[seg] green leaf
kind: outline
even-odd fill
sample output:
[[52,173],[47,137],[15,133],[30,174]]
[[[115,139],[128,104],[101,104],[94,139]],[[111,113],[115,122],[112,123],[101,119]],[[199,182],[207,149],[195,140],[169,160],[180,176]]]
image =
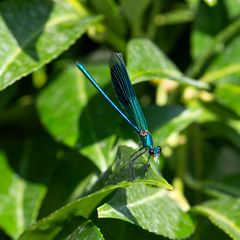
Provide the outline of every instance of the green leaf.
[[[81,216],[85,218],[88,218],[96,206],[108,195],[115,190],[119,188],[123,188],[128,186],[132,184],[137,184],[134,182],[127,181],[123,181],[115,185],[109,185],[102,189],[98,191],[81,198],[63,207],[46,217],[42,219],[37,223],[32,225],[29,229],[24,232],[19,240],[28,239],[34,234],[39,234],[44,240],[44,237],[50,236],[52,237],[48,239],[53,239],[56,235],[60,233],[61,228],[65,225],[70,221],[76,217]],[[158,184],[163,187],[170,188],[171,186],[164,180]],[[144,182],[144,180],[141,181]]]
[[37,231],[27,232],[23,234],[20,238],[22,240],[26,240],[31,239],[36,240],[49,239],[47,240],[53,239],[51,240],[58,239],[65,239],[70,240],[74,239],[89,240],[104,240],[104,239],[99,229],[89,220],[87,220],[87,221],[80,217],[75,217],[68,222],[59,229],[58,228],[58,233],[45,232]]
[[218,2],[218,0],[203,0],[207,3],[205,4],[208,4],[208,6],[212,7],[216,5]]
[[[42,123],[54,137],[55,139],[64,143],[71,147],[79,150],[79,152],[87,157],[102,171],[106,170],[112,160],[113,160],[114,152],[113,144],[115,140],[114,134],[120,120],[115,112],[89,82],[79,71],[76,67],[71,66],[62,73],[39,95],[37,103],[38,109]],[[88,70],[105,91],[111,86],[108,85],[109,79],[108,67],[105,65],[87,66]]]
[[213,82],[217,85],[215,89],[215,94],[217,101],[238,114],[240,114],[239,107],[240,77],[240,64],[239,60],[240,48],[240,37],[237,37],[227,46],[223,53],[216,57],[212,63],[208,68],[206,72],[202,78],[203,81],[209,82]]
[[125,146],[120,146],[118,150],[117,155],[115,160],[109,169],[105,172],[96,185],[94,189],[97,189],[104,186],[110,185],[119,184],[124,182],[126,186],[127,186],[133,183],[143,183],[147,185],[168,189],[172,189],[172,187],[161,175],[159,171],[159,165],[151,158],[148,167],[147,159],[143,155],[137,159],[133,162],[130,162],[131,155],[137,151],[133,149]]
[[96,180],[97,176],[97,169],[90,160],[89,161],[78,153],[69,149],[62,149],[57,152],[57,161],[54,166],[54,169],[51,173],[51,181],[48,185],[48,192],[43,202],[41,209],[40,216],[38,217],[46,216],[52,212],[72,201],[76,200],[80,196],[84,195],[85,192],[89,190]]
[[188,109],[184,109],[179,106],[169,106],[167,107],[159,108],[159,110],[152,108],[151,113],[152,113],[151,118],[160,119],[162,119],[157,121],[162,121],[165,123],[160,126],[154,128],[157,129],[153,132],[153,136],[158,142],[158,143],[162,144],[173,134],[178,134],[185,129],[191,124],[194,122],[197,122],[202,113],[202,109],[198,109],[192,110]]
[[214,59],[201,79],[206,82],[213,82],[217,84],[224,83],[231,83],[235,84],[240,85],[240,79],[239,81],[240,73],[240,57],[238,53],[239,49],[240,41],[240,37],[236,37],[233,41],[231,41],[227,47]]
[[132,1],[125,0],[121,0],[121,5],[123,9],[124,14],[127,18],[131,26],[132,30],[132,34],[133,36],[137,36],[141,34],[141,30],[143,22],[141,21],[144,19],[143,16],[150,2],[149,0],[130,0]]
[[228,15],[230,19],[235,19],[233,18],[237,19],[240,15],[239,3],[238,0],[229,0],[231,1],[227,0],[227,1],[225,0],[226,7],[228,12]]
[[223,122],[213,121],[208,121],[210,122],[206,122],[203,126],[208,129],[206,129],[209,137],[211,137],[229,141],[238,148],[240,149],[240,136],[239,132],[235,130],[235,129]]
[[104,14],[104,21],[108,27],[110,29],[109,30],[107,34],[110,34],[109,31],[115,32],[119,37],[122,36],[124,36],[126,33],[126,26],[123,18],[118,6],[116,2],[112,0],[100,0],[102,1],[94,0],[90,0],[92,7],[100,14]]
[[80,216],[88,218],[94,208],[98,205],[100,201],[117,188],[121,186],[112,186],[107,188],[106,188],[94,193],[79,199],[65,206],[54,212],[48,216],[40,220],[35,224],[34,224],[21,235],[20,240],[29,239],[34,235],[41,236],[41,239],[52,239],[60,233],[62,228],[63,227],[75,218]]
[[176,81],[184,85],[194,86],[199,88],[208,89],[208,84],[204,83],[188,78],[182,75],[182,74],[177,68],[157,46],[149,40],[145,39],[134,39],[129,42],[127,50],[128,54],[127,55],[127,65],[131,80],[135,82],[139,82],[154,79],[167,79]]
[[152,187],[152,186],[169,189],[172,189],[171,185],[167,183],[167,181],[161,177],[158,171],[152,163],[148,170],[145,169],[146,163],[145,161],[143,169],[143,164],[133,166],[133,170],[137,171],[133,180],[129,171],[129,155],[134,151],[130,149],[125,147],[121,147],[118,153],[118,157],[112,167],[108,170],[91,190],[100,189],[69,204],[59,209],[53,213],[34,224],[27,230],[24,233],[20,239],[28,239],[34,234],[38,234],[43,238],[51,235],[51,239],[60,233],[60,229],[71,221],[76,217],[82,216],[80,217],[88,218],[94,209],[104,198],[115,190],[119,188],[125,188],[133,184],[143,183]]
[[[215,37],[221,30],[227,26],[229,20],[227,16],[227,11],[225,5],[225,1],[220,1],[215,5],[211,7],[207,6],[207,4],[202,1],[200,1],[198,10],[195,23],[194,22],[193,29],[191,39],[191,43],[192,57],[195,59],[199,57],[203,54],[204,54],[204,50],[208,48],[212,43],[213,42]],[[214,21],[211,20],[214,19]],[[224,17],[221,16],[226,16]]]
[[233,239],[237,240],[240,239],[240,199],[230,198],[223,198],[225,199],[212,200],[200,205],[197,205],[193,210],[200,214],[205,216],[211,220],[213,224],[214,224],[221,229],[226,233]]
[[71,45],[94,23],[100,18],[89,16],[85,9],[76,1],[49,1],[31,0],[17,1],[11,0],[9,1],[5,1],[0,4],[0,11],[1,15],[0,26],[1,31],[0,36],[0,90],[4,88],[49,62],[65,50]]
[[99,229],[89,220],[88,220],[77,227],[72,233],[67,236],[67,239],[72,240],[76,239],[87,240],[104,240],[104,238],[101,233]]
[[239,100],[240,92],[240,85],[226,84],[222,84],[218,86],[215,92],[217,100],[222,104],[227,107],[229,108],[239,115],[240,115],[240,104]]
[[27,227],[35,221],[43,198],[46,192],[46,188],[42,184],[32,183],[26,181],[16,174],[11,168],[8,163],[6,154],[4,152],[0,152],[0,167],[1,171],[0,178],[0,226],[7,234],[13,238],[17,238],[23,231]]
[[112,199],[98,208],[98,216],[101,218],[115,218],[123,220],[139,226],[148,231],[160,235],[173,239],[179,239],[188,237],[194,232],[194,225],[190,217],[187,213],[183,212],[174,200],[170,198],[167,190],[162,189],[150,188],[143,184],[136,184],[124,189],[118,190]]

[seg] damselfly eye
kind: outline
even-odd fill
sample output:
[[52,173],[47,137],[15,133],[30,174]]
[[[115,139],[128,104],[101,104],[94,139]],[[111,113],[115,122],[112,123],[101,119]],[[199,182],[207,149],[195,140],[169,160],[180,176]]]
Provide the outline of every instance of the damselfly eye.
[[149,152],[150,154],[154,154],[154,150],[152,149],[150,149]]

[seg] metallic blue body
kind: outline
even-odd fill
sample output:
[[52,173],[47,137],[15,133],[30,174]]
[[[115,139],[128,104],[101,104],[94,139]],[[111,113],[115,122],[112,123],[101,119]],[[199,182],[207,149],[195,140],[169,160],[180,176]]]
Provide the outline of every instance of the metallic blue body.
[[143,136],[140,135],[140,139],[143,146],[148,148],[152,148],[153,146],[153,142],[152,137],[150,133],[147,134],[149,135]]

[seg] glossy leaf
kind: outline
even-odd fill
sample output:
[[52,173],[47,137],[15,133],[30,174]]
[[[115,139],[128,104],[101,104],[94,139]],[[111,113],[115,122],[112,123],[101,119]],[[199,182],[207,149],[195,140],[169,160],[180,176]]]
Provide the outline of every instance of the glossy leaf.
[[92,222],[88,220],[89,221],[87,221],[83,223],[75,229],[72,233],[67,236],[67,239],[71,240],[72,239],[90,240],[104,240],[104,238],[101,233],[99,229],[99,228],[96,227]]
[[211,220],[211,222],[221,229],[233,239],[236,240],[240,239],[240,199],[230,198],[225,198],[223,199],[213,200],[200,205],[195,206],[193,210],[200,214],[205,216]]
[[[117,123],[120,120],[117,114],[99,94],[95,88],[84,77],[77,68],[73,65],[61,74],[42,92],[38,98],[38,108],[41,120],[44,125],[53,136],[57,140],[62,142],[73,148],[78,149],[81,153],[87,157],[100,169],[104,171],[113,159],[114,153],[112,150],[113,143],[115,140],[113,133],[116,133]],[[107,66],[98,66],[86,67],[96,80],[104,89],[108,88],[109,71]]]
[[111,186],[113,187],[106,188],[82,198],[63,207],[37,222],[37,223],[33,225],[21,235],[20,240],[32,238],[30,237],[35,235],[43,237],[41,239],[45,237],[49,237],[49,239],[54,239],[54,237],[60,234],[61,228],[71,221],[75,218],[80,216],[88,218],[94,208],[98,205],[100,201],[113,191],[120,186]]
[[3,230],[9,235],[13,238],[17,238],[24,230],[27,227],[31,224],[36,221],[37,216],[42,200],[45,195],[46,189],[43,184],[31,183],[26,181],[15,173],[9,165],[7,161],[7,156],[4,152],[0,152],[0,167],[1,171],[0,178],[0,225]]
[[190,217],[187,213],[183,212],[174,200],[170,198],[167,191],[163,189],[150,188],[142,184],[136,184],[124,189],[118,190],[112,199],[107,203],[98,208],[98,216],[101,218],[115,218],[123,220],[139,226],[146,230],[172,239],[178,239],[185,238],[192,234],[194,230],[194,225]]
[[173,62],[169,59],[167,57],[156,45],[149,40],[145,39],[135,39],[130,41],[127,50],[127,66],[130,76],[131,80],[134,82],[138,82],[155,79],[167,79],[176,81],[184,85],[189,85],[194,86],[200,88],[208,88],[208,84],[204,83],[190,79],[182,75],[182,74],[177,68]]
[[149,160],[149,167],[148,165],[146,157],[148,157],[148,153],[146,153],[137,159],[133,162],[131,162],[130,157],[133,154],[138,151],[125,146],[120,146],[118,150],[117,155],[115,160],[109,169],[103,175],[99,180],[95,187],[99,188],[104,186],[111,185],[119,184],[124,182],[126,186],[127,186],[133,183],[143,183],[147,185],[161,188],[172,189],[172,187],[161,175],[159,170],[159,166],[152,157]]
[[[61,227],[68,223],[76,217],[82,216],[80,217],[88,218],[96,206],[108,195],[115,190],[119,188],[124,188],[132,184],[137,184],[137,182],[128,181],[122,180],[124,181],[118,181],[118,183],[114,185],[107,185],[111,182],[105,182],[105,187],[100,190],[79,199],[63,207],[46,217],[42,219],[38,222],[34,224],[26,231],[23,234],[20,238],[20,240],[25,239],[29,239],[29,237],[36,234],[42,237],[51,236],[50,240],[55,236],[60,233]],[[162,187],[171,188],[171,186],[162,178],[162,182],[156,183]],[[147,184],[154,185],[154,184],[151,180],[150,184],[147,180],[141,179],[143,180],[138,180]],[[116,175],[117,179],[120,176]]]
[[85,9],[76,1],[47,1],[33,0],[15,1],[11,0],[0,3],[0,12],[2,17],[0,21],[0,50],[0,90],[4,88],[49,62],[65,50],[71,45],[93,24],[100,18],[92,16],[94,17],[89,16]]
[[32,239],[37,240],[46,239],[50,240],[59,239],[69,239],[94,240],[104,240],[104,239],[99,229],[89,220],[83,220],[85,219],[79,217],[75,217],[68,222],[60,228],[58,229],[58,233],[36,231],[28,232],[24,234],[20,237],[21,240],[25,240]]

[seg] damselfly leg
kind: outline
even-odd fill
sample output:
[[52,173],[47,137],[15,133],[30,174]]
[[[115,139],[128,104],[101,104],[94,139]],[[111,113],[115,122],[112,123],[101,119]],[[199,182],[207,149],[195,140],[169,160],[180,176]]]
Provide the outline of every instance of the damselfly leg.
[[[149,150],[144,148],[146,147],[143,147],[141,148],[130,156],[130,160],[129,167],[130,176],[132,179],[133,181],[135,178],[135,173],[133,165],[135,161],[136,160],[141,156],[147,152]],[[142,151],[143,150],[145,151]],[[137,154],[138,153],[140,154]]]
[[131,153],[130,158],[131,160],[134,156],[135,155],[145,148],[144,146],[142,147],[132,154]]

